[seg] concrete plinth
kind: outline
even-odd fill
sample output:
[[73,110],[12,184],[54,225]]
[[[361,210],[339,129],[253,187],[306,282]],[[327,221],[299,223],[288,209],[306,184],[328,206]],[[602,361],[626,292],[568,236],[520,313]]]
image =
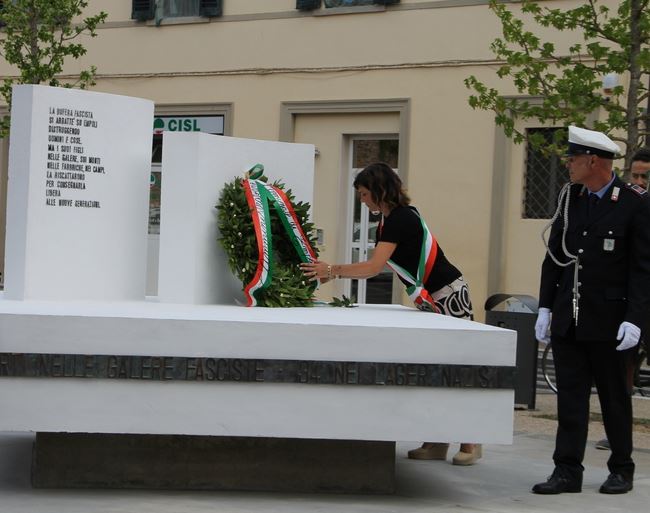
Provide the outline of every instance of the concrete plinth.
[[240,490],[392,494],[395,488],[395,442],[270,438],[160,435],[64,433],[37,433],[33,451],[32,483],[35,488],[131,488],[205,490]]
[[512,382],[499,379],[500,374],[514,372],[516,332],[445,316],[424,314],[415,309],[396,305],[363,305],[357,308],[246,308],[234,306],[161,304],[153,301],[120,303],[9,301],[0,298],[0,431],[182,435],[356,440],[512,443],[513,393]]

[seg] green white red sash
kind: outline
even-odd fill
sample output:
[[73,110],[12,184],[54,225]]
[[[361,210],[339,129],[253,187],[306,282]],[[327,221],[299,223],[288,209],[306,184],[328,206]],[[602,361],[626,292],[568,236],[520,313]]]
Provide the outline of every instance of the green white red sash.
[[250,210],[255,231],[258,249],[258,261],[255,274],[244,290],[247,300],[247,306],[256,306],[257,302],[255,294],[269,286],[273,275],[273,254],[270,211],[269,204],[274,207],[288,235],[302,262],[312,262],[316,260],[316,255],[308,239],[305,235],[289,199],[281,189],[260,180],[264,167],[258,164],[249,171],[247,179],[243,180],[243,186]]
[[[418,214],[423,231],[423,238],[418,266],[415,276],[393,261],[389,259],[386,264],[407,283],[406,287],[406,291],[408,295],[418,309],[440,313],[440,312],[429,292],[424,287],[433,269],[438,250],[438,244],[435,238],[429,230],[422,217]],[[383,227],[383,217],[378,229],[380,234]]]

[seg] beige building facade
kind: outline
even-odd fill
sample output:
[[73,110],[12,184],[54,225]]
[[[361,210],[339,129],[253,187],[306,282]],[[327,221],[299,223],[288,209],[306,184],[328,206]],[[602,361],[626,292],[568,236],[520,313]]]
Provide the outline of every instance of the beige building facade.
[[[87,14],[105,10],[109,17],[96,38],[83,40],[89,52],[80,62],[68,64],[67,74],[92,64],[99,68],[95,90],[153,99],[157,116],[177,130],[197,128],[196,118],[207,118],[221,127],[205,130],[239,137],[312,143],[316,146],[313,218],[319,230],[321,258],[336,264],[365,257],[372,251],[375,220],[356,203],[351,185],[355,170],[380,157],[395,166],[405,182],[414,204],[420,209],[449,259],[460,268],[471,286],[477,318],[483,319],[483,301],[494,292],[537,294],[540,264],[545,250],[539,235],[549,216],[526,215],[527,171],[530,167],[526,146],[512,144],[495,125],[492,113],[471,110],[463,80],[471,74],[511,95],[517,94],[510,84],[497,80],[490,42],[501,33],[498,22],[484,0],[403,0],[388,4],[359,0],[356,5],[327,7],[325,0],[314,10],[298,10],[296,0],[226,0],[214,2],[164,0],[143,22],[132,19],[134,7],[146,9],[149,2],[126,0],[91,0]],[[401,287],[387,274],[370,283],[335,282],[320,289],[322,299],[353,293],[368,301],[405,301]],[[0,185],[0,238],[4,241],[4,216],[7,174],[5,140]],[[219,16],[199,16],[206,4],[222,8]],[[14,73],[0,61],[0,76]],[[555,5],[571,5],[577,2],[553,1]]]

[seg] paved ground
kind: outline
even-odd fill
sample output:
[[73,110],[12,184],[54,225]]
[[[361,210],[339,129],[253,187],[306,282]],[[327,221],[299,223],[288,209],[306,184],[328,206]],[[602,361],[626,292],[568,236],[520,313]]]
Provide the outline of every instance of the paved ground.
[[[607,474],[605,463],[608,452],[596,450],[590,442],[586,455],[583,493],[547,497],[534,495],[529,492],[531,485],[545,478],[552,470],[550,458],[553,448],[554,421],[538,417],[554,412],[554,396],[539,394],[536,411],[516,411],[514,444],[510,446],[486,446],[483,459],[474,467],[455,467],[446,462],[411,461],[406,458],[406,451],[416,444],[398,444],[397,464],[398,490],[394,496],[322,495],[227,492],[96,491],[32,490],[29,484],[30,453],[33,436],[25,433],[0,433],[0,513],[239,513],[257,512],[272,513],[325,512],[329,513],[440,512],[521,512],[532,513],[555,512],[646,512],[650,503],[650,429],[639,427],[635,432],[637,472],[634,491],[624,496],[605,496],[596,492]],[[650,419],[650,399],[635,398],[635,417]],[[595,440],[602,436],[602,427],[594,421],[590,429],[590,440]]]
[[[555,414],[556,410],[555,395],[551,393],[537,393],[535,410],[525,410],[517,411],[515,415],[515,432],[522,432],[534,435],[547,435],[554,438],[556,427]],[[637,420],[634,433],[634,441],[635,449],[645,449],[650,450],[650,397],[642,397],[636,394],[633,398],[633,408],[634,416]],[[589,441],[594,442],[605,437],[603,426],[601,422],[591,422],[589,432]],[[590,412],[600,414],[600,406],[595,395],[591,399]]]

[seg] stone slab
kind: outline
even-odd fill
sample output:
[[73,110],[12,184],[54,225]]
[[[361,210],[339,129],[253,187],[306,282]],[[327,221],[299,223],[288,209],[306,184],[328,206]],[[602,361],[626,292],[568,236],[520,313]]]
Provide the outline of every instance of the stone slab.
[[395,488],[395,443],[336,440],[315,440],[268,438],[125,435],[74,433],[37,433],[33,451],[32,483],[35,488],[107,488],[209,490],[249,490],[281,492],[393,493]]
[[16,301],[6,299],[0,291],[0,352],[41,353],[117,354],[187,356],[211,356],[255,358],[373,361],[515,366],[516,332],[461,319],[421,312],[413,308],[396,305],[365,305],[354,308],[334,308],[327,306],[304,308],[248,308],[239,306],[162,304],[154,300],[134,302]]
[[[100,379],[65,377],[65,373],[46,378],[0,376],[0,412],[0,430],[11,431],[165,434],[391,441],[466,441],[509,444],[512,440],[513,389],[485,388],[461,380],[453,387],[409,386],[414,383],[404,374],[401,386],[383,386],[379,384],[319,384],[317,369],[309,368],[305,382],[278,382],[195,379],[173,380],[132,379]],[[140,362],[158,356],[193,358],[281,360],[325,362],[365,362],[403,364],[406,374],[410,365],[440,364],[514,367],[515,332],[397,306],[365,306],[351,309],[326,307],[278,309],[147,303],[62,303],[0,300],[0,353],[146,356]]]
[[144,299],[148,195],[153,113],[153,102],[138,98],[72,89],[20,84],[13,89],[11,139],[10,143],[5,266],[5,295],[14,299],[135,301]]
[[164,137],[162,165],[163,177],[159,257],[158,296],[161,302],[173,303],[234,305],[236,301],[243,301],[242,286],[234,277],[228,266],[228,258],[218,242],[220,235],[216,223],[217,212],[215,208],[225,184],[239,177],[257,163],[264,164],[264,174],[271,181],[280,180],[293,192],[297,201],[313,203],[314,165],[314,145],[238,138],[197,133],[185,133],[165,132]]

